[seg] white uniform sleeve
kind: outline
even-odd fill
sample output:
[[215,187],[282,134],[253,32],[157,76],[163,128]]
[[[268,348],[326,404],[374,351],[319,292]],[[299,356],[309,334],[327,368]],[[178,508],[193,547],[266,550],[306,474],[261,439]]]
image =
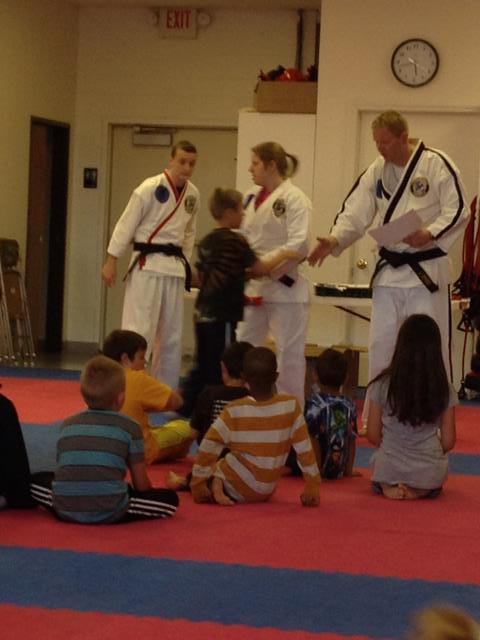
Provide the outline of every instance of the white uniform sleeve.
[[118,221],[114,229],[107,251],[111,255],[115,257],[121,257],[134,239],[136,231],[142,220],[144,213],[144,202],[134,191],[125,209]]
[[469,211],[466,205],[466,197],[464,187],[458,174],[450,164],[451,171],[444,163],[439,169],[438,178],[435,185],[437,191],[440,212],[433,222],[428,225],[427,228],[436,240],[436,244],[447,253],[452,246],[462,233],[469,220]]
[[371,225],[377,210],[375,196],[375,176],[374,167],[372,164],[361,176],[348,195],[343,204],[341,211],[338,213],[333,226],[330,232],[338,241],[338,247],[331,253],[336,256],[341,254],[343,250],[351,245],[365,234],[366,229]]
[[301,192],[296,192],[289,200],[286,213],[287,223],[287,241],[283,248],[296,251],[305,256],[308,254],[310,235],[312,211],[312,205],[309,199]]

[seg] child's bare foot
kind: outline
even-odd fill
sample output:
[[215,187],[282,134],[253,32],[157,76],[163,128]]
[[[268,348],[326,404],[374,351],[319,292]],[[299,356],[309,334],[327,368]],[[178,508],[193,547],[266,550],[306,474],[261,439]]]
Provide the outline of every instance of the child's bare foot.
[[381,483],[383,494],[386,498],[398,500],[402,500],[406,498],[405,491],[405,485],[390,485]]
[[404,492],[404,499],[411,500],[422,498],[429,494],[431,490],[417,489],[404,484],[400,485]]
[[165,483],[167,488],[172,489],[177,491],[184,490],[188,488],[188,481],[186,476],[179,475],[172,471],[168,471],[165,477]]
[[221,505],[226,506],[230,506],[235,504],[234,501],[225,494],[222,480],[217,477],[212,478],[211,488],[213,497],[215,502]]

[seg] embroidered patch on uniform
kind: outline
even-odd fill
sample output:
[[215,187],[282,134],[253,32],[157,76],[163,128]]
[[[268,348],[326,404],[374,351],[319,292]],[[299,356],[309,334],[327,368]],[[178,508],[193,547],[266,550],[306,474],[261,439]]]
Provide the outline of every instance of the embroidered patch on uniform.
[[166,203],[169,198],[170,194],[168,188],[162,184],[161,184],[156,188],[155,192],[155,196],[157,200],[161,203]]
[[410,189],[412,194],[416,197],[422,197],[426,195],[429,190],[429,183],[427,177],[417,177],[412,180],[410,185]]
[[194,212],[197,200],[195,196],[187,196],[185,200],[185,209],[187,213],[191,214]]
[[278,217],[282,216],[285,213],[286,209],[286,205],[284,200],[280,198],[274,201],[272,208],[275,216]]

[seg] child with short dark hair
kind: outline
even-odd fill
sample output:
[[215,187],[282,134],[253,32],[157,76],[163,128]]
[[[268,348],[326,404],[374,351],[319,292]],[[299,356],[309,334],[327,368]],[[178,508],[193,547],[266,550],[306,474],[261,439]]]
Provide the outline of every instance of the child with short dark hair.
[[[253,347],[250,343],[241,341],[230,344],[222,353],[221,366],[223,385],[208,386],[202,391],[197,400],[190,422],[193,436],[199,444],[211,425],[227,404],[232,401],[248,395],[248,390],[246,386],[243,371],[243,365],[245,356]],[[191,473],[186,476],[181,476],[171,471],[166,476],[166,486],[176,490],[188,490],[191,480]]]
[[[63,423],[57,447],[58,464],[55,474],[45,472],[32,475],[31,490],[34,499],[54,512],[59,518],[67,521],[85,524],[110,523],[129,520],[163,518],[174,515],[178,504],[178,497],[173,490],[153,488],[147,475],[143,451],[143,438],[139,425],[128,417],[118,412],[124,401],[125,389],[125,372],[120,364],[100,354],[88,361],[83,370],[80,382],[81,392],[88,406],[87,410],[66,419]],[[132,487],[125,480],[127,470],[131,473]]]
[[190,422],[194,436],[199,444],[209,428],[226,404],[248,394],[248,390],[245,384],[243,369],[245,356],[253,347],[250,343],[241,341],[233,343],[226,347],[222,355],[220,364],[223,384],[207,386],[198,397]]
[[442,355],[441,335],[436,320],[425,314],[413,314],[404,321],[399,330],[394,352],[389,366],[369,383],[370,401],[367,429],[367,438],[377,449],[372,459],[373,467],[372,479],[374,490],[388,498],[400,500],[406,499],[433,498],[439,495],[448,472],[448,452],[455,444],[456,435],[454,406],[459,403],[457,393],[448,379]]
[[195,324],[196,344],[195,365],[181,386],[184,404],[179,413],[187,417],[191,415],[198,394],[207,385],[221,384],[220,360],[225,347],[235,340],[236,325],[243,317],[245,299],[244,290],[246,277],[259,277],[267,275],[288,258],[299,258],[299,254],[293,251],[283,250],[269,260],[260,260],[250,247],[244,236],[238,232],[243,218],[243,197],[241,193],[233,189],[216,188],[209,201],[211,213],[218,226],[204,237],[198,247],[198,258],[196,264],[200,286],[195,306]]
[[357,412],[355,404],[347,397],[341,393],[341,388],[345,381],[347,375],[348,361],[344,354],[334,349],[326,349],[320,354],[315,364],[314,379],[318,386],[318,390],[313,392],[306,400],[304,411],[305,418],[322,477],[327,478],[338,478],[346,476],[358,475],[353,469],[356,445],[357,421]]
[[149,413],[155,412],[176,411],[183,403],[181,396],[167,385],[148,375],[145,371],[147,343],[143,336],[133,331],[125,330],[114,330],[106,337],[103,347],[103,354],[120,363],[125,368],[126,385],[125,400],[121,408],[121,412],[126,414],[139,423],[143,433],[145,449],[145,460],[147,464],[158,462],[169,461],[185,456],[188,452],[193,438],[191,428],[185,420],[172,420],[158,427],[152,426],[149,420]]
[[[320,477],[301,409],[297,399],[293,396],[275,393],[275,385],[278,374],[275,354],[265,346],[252,349],[245,355],[244,374],[250,395],[230,403],[226,406],[210,428],[201,443],[192,473],[191,491],[195,502],[214,502],[224,505],[231,505],[237,502],[258,502],[268,500],[274,492],[282,473],[283,467],[291,446],[296,450],[298,461],[304,475],[305,487],[300,499],[304,506],[317,506],[319,502],[319,491]],[[225,456],[220,457],[226,447],[229,451]]]

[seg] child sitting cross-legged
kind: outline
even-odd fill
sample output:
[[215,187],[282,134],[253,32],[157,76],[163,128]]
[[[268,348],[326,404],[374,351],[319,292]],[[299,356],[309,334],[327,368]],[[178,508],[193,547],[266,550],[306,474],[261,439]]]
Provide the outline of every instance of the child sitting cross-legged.
[[180,395],[167,385],[148,375],[145,371],[147,343],[144,337],[134,331],[124,330],[114,330],[105,339],[102,351],[104,355],[118,362],[125,368],[126,384],[125,400],[120,410],[139,423],[143,434],[145,449],[145,460],[147,464],[172,460],[183,457],[188,453],[193,437],[189,424],[183,419],[172,420],[158,427],[151,426],[148,413],[174,411],[181,406],[183,401]]
[[[148,477],[144,461],[142,433],[138,424],[118,411],[124,403],[125,389],[125,371],[120,364],[100,354],[88,361],[82,372],[80,383],[81,392],[89,409],[68,418],[63,422],[57,448],[57,467],[55,473],[45,472],[33,474],[31,481],[31,493],[35,501],[51,510],[61,519],[82,524],[94,524],[143,519],[165,518],[174,514],[179,502],[177,494],[169,489],[153,488]],[[125,481],[127,469],[130,473],[132,486]]]
[[[320,477],[300,405],[294,396],[275,393],[275,384],[278,374],[275,354],[266,347],[256,347],[247,352],[244,361],[244,374],[250,395],[228,404],[209,429],[201,443],[192,472],[191,491],[195,502],[216,502],[223,505],[232,505],[238,502],[259,502],[268,500],[274,492],[282,473],[287,456],[291,446],[295,449],[299,465],[304,475],[305,487],[300,499],[304,506],[318,506]],[[220,457],[226,447],[229,451],[224,457]]]
[[306,400],[304,414],[322,477],[329,478],[336,478],[360,474],[352,469],[355,457],[357,425],[357,412],[356,407],[352,400],[341,393],[341,388],[346,379],[348,363],[344,354],[334,349],[326,349],[318,357],[315,366],[314,379],[318,386],[318,390],[313,392]]
[[[190,419],[190,425],[193,436],[199,444],[211,425],[227,404],[234,400],[248,395],[248,390],[245,385],[243,366],[245,356],[253,347],[250,343],[241,341],[232,343],[224,349],[221,359],[221,371],[223,384],[207,386],[200,394],[197,399],[193,413]],[[166,477],[166,486],[176,490],[188,490],[191,482],[191,472],[186,476],[179,475],[170,470]]]

